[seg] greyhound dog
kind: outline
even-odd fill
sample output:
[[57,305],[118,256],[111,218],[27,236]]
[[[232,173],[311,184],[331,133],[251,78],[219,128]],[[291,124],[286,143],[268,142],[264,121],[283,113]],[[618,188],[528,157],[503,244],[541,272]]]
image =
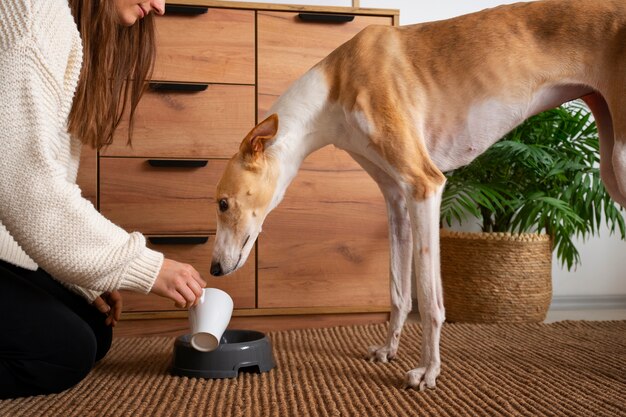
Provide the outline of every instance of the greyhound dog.
[[441,364],[439,349],[441,328],[445,318],[439,263],[439,209],[446,172],[467,164],[527,117],[574,99],[583,98],[594,115],[601,139],[601,177],[613,200],[626,206],[626,115],[622,109],[626,108],[626,2],[622,0],[548,0],[502,6],[447,20],[402,27],[368,26],[309,70],[288,89],[269,110],[269,116],[250,131],[228,164],[217,188],[217,233],[210,273],[217,276],[232,273],[245,262],[269,212],[277,206],[306,156],[330,143],[348,152],[378,184],[386,201],[390,234],[390,277],[392,310],[385,346],[370,347],[369,359],[384,362],[396,356],[403,324],[411,307],[411,265],[414,259],[417,298],[423,329],[420,363],[406,374],[405,385],[421,389],[435,387]]

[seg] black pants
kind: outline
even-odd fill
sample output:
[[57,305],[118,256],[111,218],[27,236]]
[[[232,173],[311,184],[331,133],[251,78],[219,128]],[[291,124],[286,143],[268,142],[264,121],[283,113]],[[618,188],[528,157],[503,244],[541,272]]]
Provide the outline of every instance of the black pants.
[[105,325],[106,316],[81,297],[75,294],[56,281],[43,270],[31,271],[0,261],[0,399],[60,392],[77,384],[89,373],[95,362],[104,357],[110,348],[112,336],[111,328]]

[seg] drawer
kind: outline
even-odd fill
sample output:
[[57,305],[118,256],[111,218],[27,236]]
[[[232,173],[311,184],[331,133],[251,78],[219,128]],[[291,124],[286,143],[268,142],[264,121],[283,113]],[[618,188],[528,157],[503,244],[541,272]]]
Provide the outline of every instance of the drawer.
[[97,162],[97,151],[89,145],[85,145],[82,146],[78,172],[76,181],[81,190],[81,193],[84,198],[88,200],[97,208],[97,189],[98,185]]
[[164,83],[153,85],[147,90],[138,106],[135,114],[132,147],[127,146],[128,125],[127,117],[123,119],[116,133],[113,144],[101,151],[101,155],[110,156],[126,156],[175,158],[230,158],[238,149],[240,143],[255,123],[255,86],[208,84],[190,85],[201,91],[185,91],[189,84],[178,84]]
[[135,158],[112,158],[106,157],[100,159],[100,210],[105,217],[129,231],[139,231],[145,234],[181,234],[199,233],[203,234],[216,231],[215,188],[226,166],[227,160],[209,160],[205,167],[153,167],[147,159]]
[[[190,264],[195,267],[207,283],[207,287],[219,288],[227,292],[233,299],[235,308],[255,308],[255,251],[252,251],[248,260],[236,273],[223,277],[214,277],[210,275],[210,265],[215,235],[205,235],[203,236],[147,236],[149,247],[163,253],[165,257],[181,262]],[[124,291],[124,311],[150,311],[171,310],[175,309],[173,301],[152,294],[148,295]]]
[[267,218],[258,241],[258,308],[378,306],[384,307],[389,305],[389,259],[387,218],[383,197],[374,181],[344,152],[332,147],[326,147],[308,157],[287,192],[283,201]]
[[209,8],[207,13],[201,14],[168,13],[164,16],[156,18],[157,46],[157,54],[153,79],[158,80],[223,83],[255,84],[255,12],[250,10],[215,9]]
[[298,78],[340,45],[351,38],[368,25],[376,24],[385,25],[393,25],[392,17],[366,16],[354,16],[353,21],[342,23],[329,23],[304,21],[299,17],[299,13],[260,11],[257,18],[258,32],[258,112],[259,118],[263,117],[277,98]]

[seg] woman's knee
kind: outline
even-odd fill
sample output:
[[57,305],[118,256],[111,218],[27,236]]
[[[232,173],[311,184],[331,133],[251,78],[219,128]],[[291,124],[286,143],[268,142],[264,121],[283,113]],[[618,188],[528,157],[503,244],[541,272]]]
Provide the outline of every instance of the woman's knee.
[[92,369],[96,359],[97,347],[96,337],[90,327],[77,316],[74,322],[66,322],[62,329],[57,329],[54,336],[45,339],[38,355],[21,360],[17,366],[23,374],[21,381],[26,385],[30,385],[33,391],[30,395],[58,393],[76,385],[84,379]]

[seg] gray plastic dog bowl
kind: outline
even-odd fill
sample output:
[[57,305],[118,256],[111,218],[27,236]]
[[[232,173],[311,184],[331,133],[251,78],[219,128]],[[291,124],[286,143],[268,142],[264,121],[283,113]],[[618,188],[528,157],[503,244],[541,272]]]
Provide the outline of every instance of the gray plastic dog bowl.
[[264,333],[248,330],[226,330],[221,339],[218,348],[210,352],[200,352],[190,345],[191,334],[186,334],[178,337],[174,344],[174,353],[171,371],[174,375],[191,377],[215,379],[224,378],[236,378],[240,370],[266,372],[275,367],[275,363],[269,338]]

